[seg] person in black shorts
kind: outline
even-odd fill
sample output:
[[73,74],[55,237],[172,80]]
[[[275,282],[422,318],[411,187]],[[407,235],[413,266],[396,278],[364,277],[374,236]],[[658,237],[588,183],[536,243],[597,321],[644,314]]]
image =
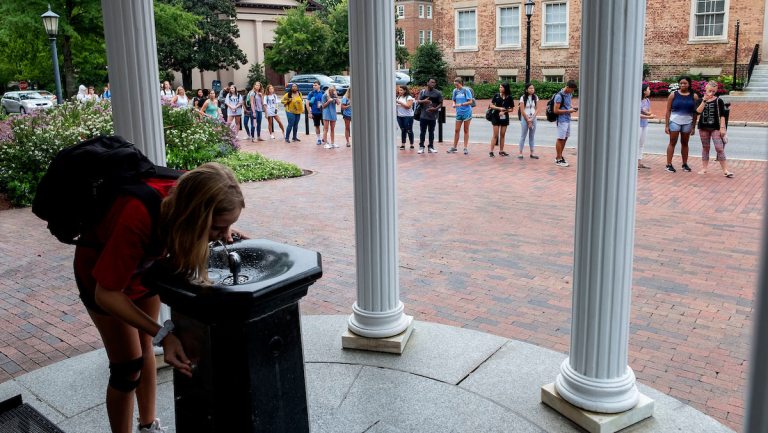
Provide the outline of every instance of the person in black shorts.
[[514,107],[514,101],[510,93],[510,88],[509,84],[505,82],[499,86],[499,93],[495,94],[490,103],[490,107],[493,111],[491,122],[493,126],[493,132],[490,145],[489,157],[494,157],[494,147],[498,141],[499,147],[499,155],[505,157],[510,155],[504,151],[506,130],[509,124],[509,113],[511,113]]

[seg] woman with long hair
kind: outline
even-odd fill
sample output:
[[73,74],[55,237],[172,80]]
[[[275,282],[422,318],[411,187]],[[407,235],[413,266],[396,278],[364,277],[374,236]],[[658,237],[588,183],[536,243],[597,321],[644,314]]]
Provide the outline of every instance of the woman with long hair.
[[493,114],[491,120],[493,127],[493,132],[490,144],[489,157],[494,158],[494,147],[498,142],[499,146],[499,155],[503,157],[510,155],[504,150],[505,142],[505,136],[507,128],[509,124],[509,113],[514,109],[514,101],[510,93],[510,87],[508,83],[504,82],[499,87],[499,93],[495,94],[491,101],[489,108],[493,110]]
[[267,119],[268,129],[270,134],[270,138],[274,140],[275,138],[273,121],[277,122],[281,130],[282,136],[285,136],[285,130],[278,114],[278,99],[275,93],[274,85],[269,84],[267,87],[267,93],[264,97],[264,103]]
[[340,106],[342,114],[343,119],[345,124],[345,133],[346,147],[350,147],[351,145],[350,141],[351,129],[352,110],[351,93],[351,88],[348,88],[344,96],[341,100],[341,104]]
[[205,101],[200,109],[200,113],[205,116],[218,121],[221,117],[220,108],[219,110],[218,100],[214,91],[209,91],[207,100]]
[[174,96],[174,93],[171,87],[171,86],[170,82],[166,80],[162,83],[161,90],[161,102],[164,102],[169,103]]
[[695,126],[697,114],[696,109],[699,98],[691,89],[691,79],[688,77],[681,77],[679,81],[679,89],[673,92],[668,96],[665,123],[665,132],[670,138],[667,150],[666,172],[677,172],[672,164],[675,149],[679,136],[681,145],[682,169],[688,173],[692,169],[687,165],[689,149],[688,144],[690,135],[695,133]]
[[255,82],[249,95],[249,99],[250,103],[252,120],[250,134],[252,141],[265,141],[260,137],[262,121],[264,110],[264,97],[261,82]]
[[239,140],[239,133],[242,124],[243,102],[243,97],[238,93],[235,85],[234,84],[229,88],[229,92],[225,99],[225,103],[227,110],[227,121],[235,135]]
[[453,145],[446,153],[458,153],[457,148],[460,134],[463,124],[463,141],[464,145],[463,150],[464,155],[468,155],[468,147],[470,123],[472,119],[472,105],[474,102],[474,96],[472,90],[465,86],[461,77],[456,77],[454,81],[455,88],[452,93],[452,103],[455,110],[455,127]]
[[644,83],[642,86],[640,110],[640,130],[638,154],[638,169],[650,169],[650,167],[642,163],[643,151],[647,136],[648,119],[656,117],[650,112],[651,105],[649,97],[650,95],[650,89],[648,84]]
[[217,163],[208,163],[186,173],[178,179],[150,178],[144,182],[162,198],[159,215],[153,218],[141,200],[130,195],[118,196],[99,225],[83,233],[83,241],[75,249],[74,268],[75,278],[82,301],[101,336],[109,362],[110,373],[106,395],[106,408],[112,433],[131,433],[135,403],[138,408],[138,433],[161,433],[165,431],[156,415],[156,369],[153,345],[163,346],[165,361],[180,373],[192,376],[192,366],[184,351],[181,341],[172,333],[173,323],[169,320],[162,324],[157,323],[160,307],[159,296],[142,285],[142,274],[149,264],[161,257],[168,257],[173,270],[195,282],[204,282],[207,278],[208,243],[217,240],[233,242],[233,235],[242,236],[232,229],[245,205],[241,190],[231,170]]
[[414,134],[413,130],[414,112],[414,105],[415,99],[410,95],[408,87],[405,85],[400,85],[397,89],[396,105],[397,115],[397,122],[401,132],[401,143],[400,150],[405,150],[406,138],[408,138],[410,142],[410,149],[414,149]]
[[207,98],[203,95],[205,95],[205,90],[201,88],[199,88],[196,93],[196,95],[193,99],[192,101],[192,105],[194,109],[200,111]]
[[[334,148],[338,148],[339,146],[335,144],[335,134],[334,130],[337,119],[337,107],[340,103],[336,89],[334,85],[330,85],[326,91],[322,98],[322,114],[324,127],[323,134],[324,148],[329,149]],[[327,140],[330,128],[330,142]]]
[[524,93],[520,99],[518,109],[518,114],[521,125],[521,135],[519,143],[519,151],[518,158],[522,160],[526,137],[528,137],[528,142],[530,151],[529,158],[536,159],[540,158],[534,152],[535,145],[534,141],[537,123],[536,115],[538,98],[535,92],[535,86],[531,83],[526,83],[524,87]]
[[176,95],[172,98],[171,103],[172,107],[183,108],[187,108],[189,105],[189,100],[185,92],[185,89],[181,86],[179,86],[176,91]]
[[291,142],[291,132],[295,143],[301,141],[297,138],[298,130],[298,126],[301,115],[304,111],[304,106],[303,97],[296,84],[294,82],[289,91],[285,93],[281,101],[285,108],[288,121],[288,125],[285,135],[285,142]]

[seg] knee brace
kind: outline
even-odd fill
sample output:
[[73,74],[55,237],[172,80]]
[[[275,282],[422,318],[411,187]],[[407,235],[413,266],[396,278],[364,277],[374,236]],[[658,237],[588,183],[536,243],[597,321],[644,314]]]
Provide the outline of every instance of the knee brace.
[[110,363],[109,367],[110,371],[109,386],[119,391],[127,393],[135,390],[139,383],[144,361],[142,357],[120,363]]

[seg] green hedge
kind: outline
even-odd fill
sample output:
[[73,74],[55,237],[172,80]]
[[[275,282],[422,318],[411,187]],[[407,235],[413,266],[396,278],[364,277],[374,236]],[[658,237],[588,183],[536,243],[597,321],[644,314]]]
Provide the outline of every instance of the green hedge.
[[[474,92],[476,99],[491,99],[498,91],[499,86],[501,82],[493,83],[468,83],[467,86],[471,88]],[[536,90],[536,95],[541,99],[549,99],[564,87],[566,83],[542,82],[533,81],[532,83]],[[525,83],[519,82],[511,82],[510,87],[511,94],[517,101],[523,94],[523,88]],[[446,100],[450,99],[454,88],[452,84],[441,89]],[[578,96],[578,89],[574,92],[574,96]]]

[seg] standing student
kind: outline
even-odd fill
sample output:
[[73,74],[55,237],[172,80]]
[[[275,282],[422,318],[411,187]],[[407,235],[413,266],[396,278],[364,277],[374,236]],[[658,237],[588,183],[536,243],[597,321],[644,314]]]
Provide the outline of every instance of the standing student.
[[253,86],[246,94],[243,101],[243,125],[247,136],[247,140],[253,141],[254,127],[254,118],[252,109],[253,95]]
[[518,109],[518,114],[521,125],[521,135],[519,143],[519,151],[518,158],[522,160],[526,137],[528,137],[528,142],[530,151],[529,156],[532,160],[540,158],[534,153],[535,143],[534,141],[537,124],[537,106],[538,98],[535,92],[535,86],[531,83],[526,83],[524,87],[524,93],[520,99]]
[[642,163],[643,151],[647,136],[648,119],[655,118],[655,115],[652,114],[650,110],[651,105],[649,97],[650,95],[650,89],[648,84],[642,84],[642,89],[640,109],[640,130],[638,154],[638,169],[650,169],[650,167]]
[[264,112],[264,98],[262,84],[258,81],[253,85],[251,103],[253,119],[255,122],[255,131],[252,123],[251,136],[253,141],[265,141],[260,137],[262,121]]
[[193,98],[192,103],[193,108],[199,111],[201,109],[207,98],[206,98],[204,93],[204,89],[200,88],[196,91],[196,96]]
[[159,297],[144,286],[140,277],[147,266],[160,257],[167,257],[172,268],[181,276],[199,283],[207,280],[208,242],[219,240],[231,242],[236,231],[232,229],[245,205],[241,190],[231,170],[219,164],[207,163],[183,175],[175,186],[172,179],[151,178],[145,181],[162,199],[159,215],[153,218],[140,199],[127,195],[118,197],[100,223],[82,234],[83,241],[75,248],[74,273],[80,297],[100,335],[108,358],[110,372],[106,394],[106,410],[112,433],[131,433],[135,403],[138,408],[138,433],[165,433],[156,416],[156,369],[153,345],[163,346],[166,362],[180,373],[192,377],[192,366],[184,351],[181,341],[172,333],[173,323],[169,320],[162,324],[157,323],[160,307]]
[[174,93],[171,87],[171,83],[167,80],[163,82],[161,90],[161,101],[163,102],[170,103],[174,96]]
[[342,116],[345,123],[345,131],[346,147],[350,147],[351,145],[350,141],[351,129],[352,110],[351,93],[351,88],[348,88],[344,96],[341,100],[341,106]]
[[422,107],[420,117],[420,136],[418,153],[423,155],[424,151],[425,137],[428,130],[429,136],[428,153],[438,153],[434,146],[434,132],[439,112],[443,105],[443,96],[441,92],[436,89],[436,79],[430,78],[427,82],[426,88],[420,91],[417,102]]
[[110,85],[108,82],[104,88],[101,98],[104,100],[111,101],[111,92]]
[[267,87],[267,93],[263,99],[266,112],[268,128],[270,134],[270,138],[274,140],[275,139],[273,127],[274,129],[273,121],[277,122],[281,130],[282,135],[285,136],[285,129],[278,115],[278,99],[275,93],[274,86],[270,84]]
[[410,95],[408,87],[405,85],[400,85],[397,89],[396,105],[397,119],[397,123],[401,130],[401,146],[398,148],[404,151],[407,137],[410,142],[410,149],[414,149],[414,135],[413,131],[414,111],[414,98]]
[[225,99],[225,103],[227,110],[227,121],[235,134],[236,137],[239,138],[239,132],[241,128],[241,119],[243,111],[243,97],[238,93],[235,85],[234,84],[229,87],[229,92]]
[[299,123],[301,115],[304,111],[303,97],[296,84],[295,83],[291,85],[290,91],[285,93],[281,101],[285,108],[288,121],[288,125],[285,134],[285,142],[291,142],[291,132],[295,143],[300,141],[297,137]]
[[668,96],[665,123],[665,133],[670,137],[667,149],[666,167],[666,171],[674,173],[676,170],[672,163],[675,148],[679,136],[681,145],[682,169],[686,172],[691,172],[691,168],[687,165],[689,149],[688,145],[690,135],[695,133],[695,126],[697,114],[696,107],[698,104],[698,96],[691,91],[691,79],[688,77],[682,77],[679,81],[679,89],[673,92]]
[[554,113],[558,115],[557,120],[557,128],[556,155],[555,164],[561,167],[568,167],[569,165],[563,156],[563,152],[566,146],[566,142],[570,135],[571,123],[571,113],[577,112],[578,108],[572,106],[572,95],[578,86],[574,80],[569,80],[566,86],[554,96]]
[[472,106],[474,102],[474,96],[471,90],[463,85],[463,79],[457,76],[453,82],[455,87],[452,93],[452,105],[455,110],[455,127],[453,145],[446,153],[455,153],[458,151],[457,147],[460,133],[463,124],[464,138],[464,146],[463,151],[464,155],[468,155],[469,128],[472,117]]
[[514,102],[510,92],[510,85],[505,82],[499,86],[499,93],[495,94],[491,101],[489,108],[493,110],[491,121],[493,128],[493,132],[490,144],[489,157],[494,158],[494,148],[497,143],[499,144],[499,154],[502,158],[510,155],[504,151],[505,143],[505,136],[509,123],[509,113],[514,109]]
[[306,98],[306,104],[307,114],[313,122],[316,136],[316,145],[321,145],[325,143],[325,138],[321,138],[321,125],[323,125],[323,99],[324,93],[321,89],[321,83],[316,79],[313,83],[313,89],[308,94]]
[[225,123],[228,119],[228,113],[226,107],[226,97],[228,96],[230,89],[234,84],[233,82],[229,82],[227,86],[222,88],[219,93],[218,98],[219,107],[221,107],[222,111],[222,117]]
[[215,91],[210,91],[208,95],[208,99],[204,102],[200,109],[200,113],[205,116],[212,119],[217,120],[221,119],[218,101]]
[[703,174],[707,173],[711,143],[714,144],[716,152],[716,159],[720,164],[724,177],[731,178],[735,175],[729,171],[724,151],[726,131],[725,116],[725,106],[723,101],[716,94],[718,87],[718,83],[714,81],[710,81],[706,84],[704,95],[697,107],[696,112],[699,116],[698,124],[700,137],[702,144],[702,169],[698,174]]
[[187,108],[189,105],[189,101],[184,89],[182,86],[179,86],[176,91],[176,95],[172,99],[170,104],[174,107],[183,108]]
[[[323,141],[326,143],[323,147],[327,149],[334,148],[338,148],[339,146],[335,144],[335,126],[337,119],[337,106],[341,103],[334,85],[331,85],[323,96],[322,99],[322,115],[324,127],[323,136]],[[330,131],[330,142],[328,142],[328,134]]]

